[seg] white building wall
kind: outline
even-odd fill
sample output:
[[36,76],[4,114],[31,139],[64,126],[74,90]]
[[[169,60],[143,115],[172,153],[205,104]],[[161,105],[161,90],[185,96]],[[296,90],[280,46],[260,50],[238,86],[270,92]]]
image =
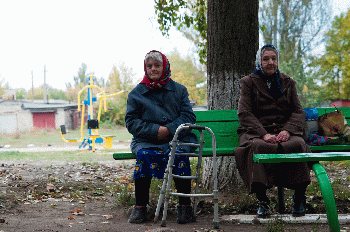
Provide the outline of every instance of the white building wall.
[[0,124],[0,133],[5,134],[13,134],[17,132],[22,132],[29,131],[33,126],[33,119],[32,115],[29,110],[24,110],[21,108],[21,104],[16,103],[10,104],[12,103],[8,104],[2,104],[0,107],[0,120],[2,121]]
[[0,114],[0,134],[15,134],[17,131],[17,116],[15,113],[11,113],[5,114],[7,113],[4,113]]
[[4,105],[0,105],[0,114],[5,113],[14,113],[21,110],[21,105],[19,104],[8,104]]
[[65,115],[66,113],[64,109],[60,108],[58,109],[57,110],[57,111],[55,115],[55,125],[56,129],[59,129],[60,127],[60,125],[65,125],[65,119],[66,115]]
[[19,132],[23,132],[30,131],[33,127],[33,116],[30,110],[20,110],[22,111],[18,111],[17,115],[18,125],[18,130]]

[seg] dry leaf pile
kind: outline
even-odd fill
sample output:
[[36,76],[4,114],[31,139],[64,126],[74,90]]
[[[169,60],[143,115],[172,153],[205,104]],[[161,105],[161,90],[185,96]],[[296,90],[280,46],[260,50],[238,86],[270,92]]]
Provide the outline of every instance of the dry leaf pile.
[[[17,164],[0,164],[0,190],[4,193],[0,200],[0,212],[12,207],[4,207],[8,200],[12,200],[12,204],[22,203],[25,204],[35,204],[39,202],[56,201],[70,201],[77,200],[81,205],[86,200],[93,199],[100,200],[104,200],[107,195],[112,196],[117,193],[121,189],[121,185],[127,185],[132,189],[132,180],[133,164],[114,166],[109,166],[101,164],[77,163],[67,163],[63,165],[58,165],[40,166],[21,163]],[[54,207],[53,203],[51,206]]]

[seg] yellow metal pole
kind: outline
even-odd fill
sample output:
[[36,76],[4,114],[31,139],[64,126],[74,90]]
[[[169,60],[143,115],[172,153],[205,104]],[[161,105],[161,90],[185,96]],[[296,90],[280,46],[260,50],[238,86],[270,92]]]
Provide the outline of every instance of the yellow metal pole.
[[83,110],[82,108],[81,124],[81,140],[82,142],[84,138],[83,137],[83,132],[84,118],[85,108],[85,104],[82,102],[83,107],[82,105]]

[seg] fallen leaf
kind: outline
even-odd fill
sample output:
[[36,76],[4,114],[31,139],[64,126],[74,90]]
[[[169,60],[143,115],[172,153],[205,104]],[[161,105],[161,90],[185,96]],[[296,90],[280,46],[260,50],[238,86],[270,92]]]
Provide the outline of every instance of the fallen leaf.
[[101,215],[104,217],[108,220],[108,219],[112,219],[113,217],[113,215]]
[[83,210],[77,209],[73,211],[70,212],[74,215],[83,215],[85,214],[81,211]]
[[69,216],[68,219],[69,220],[75,220],[73,216]]
[[56,187],[52,184],[51,183],[47,184],[47,187],[46,188],[48,192],[54,192],[55,188]]

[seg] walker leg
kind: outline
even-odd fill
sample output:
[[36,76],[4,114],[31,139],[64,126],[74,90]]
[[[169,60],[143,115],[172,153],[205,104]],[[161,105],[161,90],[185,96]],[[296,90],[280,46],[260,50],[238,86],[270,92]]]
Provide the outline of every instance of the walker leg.
[[165,193],[165,189],[167,185],[168,173],[168,171],[166,171],[162,186],[159,197],[157,206],[155,214],[154,222],[157,222],[159,215],[162,203],[163,203]]

